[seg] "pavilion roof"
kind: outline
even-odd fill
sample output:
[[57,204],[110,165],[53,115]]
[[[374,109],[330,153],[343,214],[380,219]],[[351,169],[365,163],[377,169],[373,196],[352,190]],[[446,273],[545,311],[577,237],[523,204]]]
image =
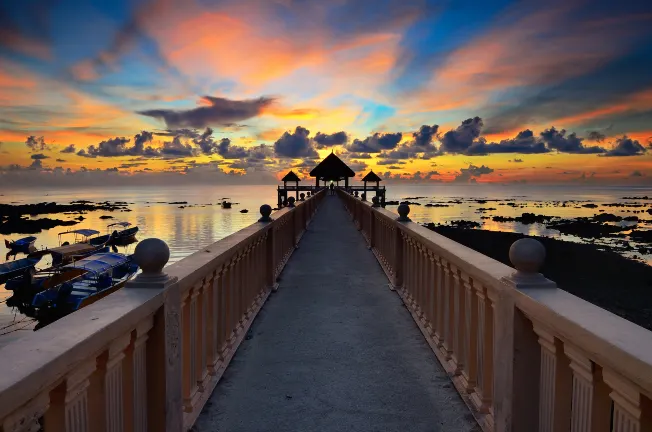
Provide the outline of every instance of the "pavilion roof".
[[300,180],[300,178],[291,170],[283,177],[281,181],[286,182],[299,182]]
[[310,173],[310,177],[317,177],[327,180],[337,180],[348,177],[355,177],[355,172],[350,168],[339,158],[333,153],[331,153],[314,168]]
[[365,182],[379,182],[383,180],[376,174],[372,170],[366,175],[362,178],[362,181]]

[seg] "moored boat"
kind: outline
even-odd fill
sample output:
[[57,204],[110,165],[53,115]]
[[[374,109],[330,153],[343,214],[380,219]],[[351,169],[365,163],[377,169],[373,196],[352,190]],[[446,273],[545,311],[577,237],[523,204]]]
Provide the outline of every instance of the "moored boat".
[[53,315],[59,317],[89,305],[119,289],[136,273],[138,268],[131,256],[115,253],[99,253],[59,268],[58,271],[59,279],[52,281],[49,287],[35,295],[32,304],[38,311],[39,316],[44,317]]
[[112,245],[125,245],[135,241],[135,236],[139,229],[137,226],[132,227],[130,222],[118,222],[107,225],[107,229],[111,230],[113,227],[113,231],[105,235],[92,239],[97,242],[105,241],[106,243]]
[[[52,255],[52,265],[55,266],[65,265],[77,259],[83,258],[93,254],[101,252],[111,242],[112,235],[97,237],[99,231],[88,229],[79,229],[77,230],[67,231],[59,234],[59,246],[29,253],[28,257],[41,257],[48,254]],[[66,241],[62,242],[62,236],[68,234],[74,234],[74,243],[71,244]]]
[[11,250],[22,250],[26,251],[33,247],[35,242],[37,238],[33,236],[28,236],[30,237],[26,237],[16,240],[11,240],[5,239],[4,241],[7,248]]
[[230,209],[232,205],[232,203],[227,201],[223,201],[221,204],[222,208],[225,209]]
[[13,278],[19,277],[23,275],[31,269],[40,261],[40,257],[27,257],[21,259],[0,264],[0,284],[4,283]]

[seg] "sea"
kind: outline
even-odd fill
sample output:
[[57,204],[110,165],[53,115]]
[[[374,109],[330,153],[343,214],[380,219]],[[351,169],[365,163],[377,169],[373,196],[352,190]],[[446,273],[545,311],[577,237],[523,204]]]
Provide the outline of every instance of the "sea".
[[[184,186],[166,185],[162,187],[114,188],[34,189],[0,189],[0,204],[23,204],[47,202],[67,204],[73,201],[86,200],[94,203],[107,202],[127,202],[129,212],[92,211],[84,214],[85,219],[74,226],[61,226],[34,234],[11,234],[0,236],[11,240],[31,235],[37,236],[36,249],[58,246],[63,241],[72,239],[58,234],[73,229],[90,228],[107,234],[109,224],[124,221],[139,227],[138,240],[154,237],[164,240],[170,247],[170,264],[255,222],[260,216],[259,209],[262,204],[277,205],[276,185],[244,186],[224,186],[216,185]],[[388,184],[386,197],[387,201],[410,201],[410,219],[418,223],[454,224],[458,221],[478,222],[481,229],[521,233],[531,235],[553,237],[576,242],[589,242],[606,247],[612,247],[623,255],[652,265],[652,255],[640,252],[641,245],[626,238],[629,231],[624,230],[619,238],[586,238],[565,234],[539,223],[526,224],[516,221],[493,221],[494,216],[513,218],[528,213],[569,219],[607,213],[623,217],[637,215],[639,222],[615,222],[623,227],[644,230],[652,229],[652,215],[646,211],[652,207],[652,187],[609,187],[593,185],[574,185],[552,186],[478,184]],[[37,323],[5,303],[12,293],[0,285],[0,347],[33,331]],[[48,217],[53,219],[74,220],[79,214],[49,214],[29,216],[34,219]],[[0,241],[0,263],[25,256],[9,255],[4,243]],[[136,243],[118,248],[120,253],[133,253]],[[232,202],[232,207],[226,210],[219,205],[224,201]],[[388,205],[386,209],[396,212],[397,205]],[[630,242],[629,248],[616,247],[624,242]],[[38,266],[49,265],[47,260]]]

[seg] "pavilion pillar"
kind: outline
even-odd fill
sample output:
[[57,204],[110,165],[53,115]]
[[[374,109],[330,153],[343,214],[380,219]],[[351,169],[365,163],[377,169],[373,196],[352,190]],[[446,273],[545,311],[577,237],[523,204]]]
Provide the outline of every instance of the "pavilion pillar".
[[299,200],[299,191],[298,186],[299,188],[299,183],[297,180],[296,185],[296,191],[295,198],[298,203]]
[[347,189],[348,191],[349,185],[348,177],[345,177],[345,189]]

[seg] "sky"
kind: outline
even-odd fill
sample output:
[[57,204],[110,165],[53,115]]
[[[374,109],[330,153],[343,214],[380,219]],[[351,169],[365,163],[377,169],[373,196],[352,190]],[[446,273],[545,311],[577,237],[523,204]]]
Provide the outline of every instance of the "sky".
[[0,185],[163,184],[170,182],[273,184],[291,168],[305,178],[319,160],[333,151],[361,176],[372,169],[388,182],[652,184],[652,5],[649,1],[555,0],[550,1],[310,0],[26,0],[0,3]]

